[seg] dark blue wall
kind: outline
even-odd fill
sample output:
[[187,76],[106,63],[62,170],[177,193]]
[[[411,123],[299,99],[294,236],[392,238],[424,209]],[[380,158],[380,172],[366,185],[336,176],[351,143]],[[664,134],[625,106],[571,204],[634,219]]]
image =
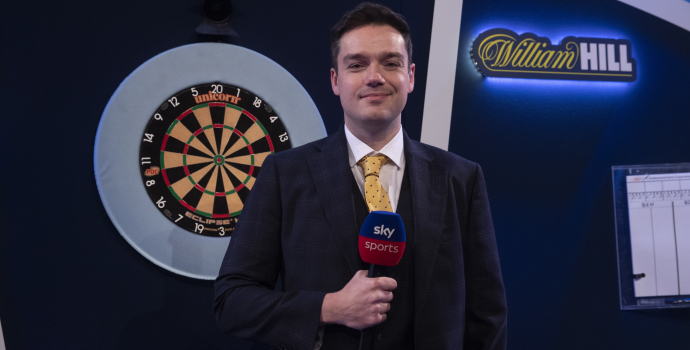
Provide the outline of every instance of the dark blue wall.
[[[480,163],[485,171],[506,285],[509,309],[509,345],[514,349],[690,349],[690,338],[684,336],[690,328],[690,310],[619,311],[611,165],[626,165],[690,162],[690,82],[690,32],[620,2],[588,0],[557,2],[545,0],[499,1],[468,0],[464,2],[451,134],[450,150]],[[625,83],[483,78],[471,63],[469,51],[475,36],[490,28],[508,28],[519,34],[530,32],[558,43],[567,36],[630,39],[638,71],[637,82]]]
[[[690,161],[690,114],[687,100],[690,95],[690,33],[617,1],[466,0],[463,15],[450,150],[482,164],[486,173],[509,302],[509,343],[511,349],[690,349],[690,340],[683,335],[690,325],[690,310],[619,312],[610,165]],[[96,129],[105,104],[122,80],[141,64],[162,51],[200,40],[193,30],[201,21],[198,1],[4,2],[0,10],[0,273],[0,317],[8,349],[249,349],[253,345],[218,332],[211,313],[212,283],[178,276],[155,266],[131,248],[113,227],[101,204],[94,181],[92,155]],[[469,63],[469,48],[475,35],[492,27],[505,27],[519,33],[529,31],[556,41],[568,35],[630,39],[639,79],[634,83],[603,83],[483,79]],[[230,24],[241,36],[233,42],[270,57],[294,75],[314,99],[330,134],[342,123],[342,110],[329,85],[329,27],[357,1],[266,1],[234,0],[237,14]],[[417,89],[409,98],[403,122],[411,137],[419,139],[434,2],[405,0],[383,2],[408,18],[414,35]]]

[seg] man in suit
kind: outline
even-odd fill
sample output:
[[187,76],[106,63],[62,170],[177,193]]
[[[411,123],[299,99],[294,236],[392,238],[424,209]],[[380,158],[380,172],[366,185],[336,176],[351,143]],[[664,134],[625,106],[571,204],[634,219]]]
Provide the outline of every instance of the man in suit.
[[[412,47],[408,27],[403,17],[380,5],[364,3],[344,15],[332,31],[332,57],[331,82],[334,93],[340,97],[344,112],[344,127],[329,137],[267,158],[240,217],[216,282],[215,314],[220,328],[239,337],[252,339],[283,349],[506,349],[506,310],[504,290],[483,175],[477,164],[447,152],[411,140],[401,128],[401,112],[414,85],[414,66],[411,62]],[[407,232],[407,244],[401,262],[388,270],[388,277],[368,278],[358,251],[358,232],[370,210],[391,210],[401,215]],[[378,209],[365,193],[375,184],[382,194],[376,198],[392,208]],[[368,166],[373,159],[380,160],[374,181]],[[273,290],[280,275],[282,283],[280,290]]]

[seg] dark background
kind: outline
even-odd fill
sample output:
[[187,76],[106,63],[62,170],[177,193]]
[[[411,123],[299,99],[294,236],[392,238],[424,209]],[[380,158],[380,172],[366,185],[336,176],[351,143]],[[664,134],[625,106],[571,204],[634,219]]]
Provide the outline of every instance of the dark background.
[[[480,163],[485,169],[509,303],[509,349],[690,349],[690,310],[619,311],[611,177],[611,165],[690,162],[690,136],[690,33],[618,1],[464,0],[450,145],[449,150]],[[116,88],[135,68],[162,51],[201,40],[194,30],[201,21],[201,1],[124,1],[110,2],[3,2],[0,8],[0,308],[0,315],[7,349],[251,349],[253,344],[218,332],[211,311],[212,283],[178,276],[152,264],[127,244],[111,223],[101,204],[93,173],[93,144],[101,113]],[[342,110],[329,85],[329,28],[358,1],[266,1],[234,0],[236,14],[229,24],[241,35],[232,42],[268,56],[293,74],[313,98],[330,134],[342,124]],[[556,42],[568,35],[630,39],[639,79],[633,83],[579,82],[484,78],[473,68],[468,54],[472,41],[481,31],[501,26],[519,33],[528,31]],[[403,125],[412,138],[419,140],[434,1],[382,1],[407,17],[413,33],[417,83],[403,115]]]
[[[689,349],[690,309],[631,311],[620,311],[611,166],[690,162],[690,32],[617,1],[470,1],[464,2],[451,134],[449,150],[480,163],[485,173],[498,241],[509,307],[509,349]],[[558,43],[567,36],[621,39],[631,40],[633,58],[637,61],[638,79],[634,83],[481,78],[468,57],[474,37],[490,28],[508,28],[519,34],[530,32]]]

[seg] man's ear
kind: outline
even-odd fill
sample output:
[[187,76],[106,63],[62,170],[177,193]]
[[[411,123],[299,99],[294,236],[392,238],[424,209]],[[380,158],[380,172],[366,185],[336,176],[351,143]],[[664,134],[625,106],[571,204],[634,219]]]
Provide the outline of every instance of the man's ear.
[[336,96],[339,96],[338,79],[337,73],[336,72],[334,68],[331,68],[330,72],[331,84],[333,92]]
[[413,91],[414,87],[414,81],[415,83],[414,77],[415,69],[415,65],[414,63],[410,65],[409,74],[409,80],[408,89],[408,93],[410,93]]

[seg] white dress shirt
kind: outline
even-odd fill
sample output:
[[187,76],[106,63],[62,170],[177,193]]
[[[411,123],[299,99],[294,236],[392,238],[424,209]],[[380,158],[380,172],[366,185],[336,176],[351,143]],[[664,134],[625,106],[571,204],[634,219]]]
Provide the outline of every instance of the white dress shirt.
[[379,178],[380,182],[383,188],[388,194],[393,211],[396,212],[405,166],[404,147],[402,126],[393,139],[379,151],[375,151],[351,133],[345,125],[345,132],[348,144],[349,163],[357,184],[364,199],[364,174],[363,170],[357,163],[363,156],[374,156],[385,155],[389,160],[381,167]]

